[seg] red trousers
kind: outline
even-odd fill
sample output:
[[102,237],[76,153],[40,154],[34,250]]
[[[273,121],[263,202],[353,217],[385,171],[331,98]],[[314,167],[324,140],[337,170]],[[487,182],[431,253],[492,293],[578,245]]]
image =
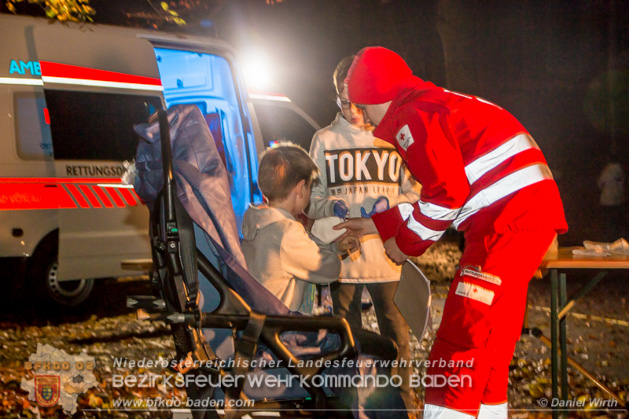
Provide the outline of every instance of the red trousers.
[[466,234],[466,245],[458,268],[445,303],[443,318],[430,354],[426,380],[426,404],[441,406],[476,416],[481,403],[489,405],[506,403],[509,365],[521,332],[525,310],[528,284],[555,236],[555,231],[511,230],[500,234]]

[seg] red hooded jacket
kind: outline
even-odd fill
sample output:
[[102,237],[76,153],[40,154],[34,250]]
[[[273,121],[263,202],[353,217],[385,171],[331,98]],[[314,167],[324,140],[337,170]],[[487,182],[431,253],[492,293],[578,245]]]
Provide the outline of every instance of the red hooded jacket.
[[524,229],[568,231],[563,208],[557,187],[543,154],[528,132],[516,118],[500,107],[476,97],[449,91],[413,76],[398,91],[382,121],[374,131],[374,135],[394,145],[407,164],[410,171],[422,185],[421,200],[414,204],[402,204],[372,217],[383,241],[395,236],[398,247],[407,255],[419,256],[452,225],[467,234],[487,234]]

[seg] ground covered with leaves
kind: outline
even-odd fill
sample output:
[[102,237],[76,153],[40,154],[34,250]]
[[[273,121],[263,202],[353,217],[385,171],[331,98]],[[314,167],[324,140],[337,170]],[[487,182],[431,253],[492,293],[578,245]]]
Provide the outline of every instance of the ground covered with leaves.
[[[147,293],[147,281],[120,279],[101,283],[94,298],[85,309],[71,313],[47,312],[35,306],[28,297],[3,293],[0,308],[0,417],[68,417],[60,408],[40,409],[21,387],[22,380],[31,378],[32,372],[25,368],[25,363],[40,345],[48,344],[69,354],[87,353],[95,358],[94,374],[99,384],[78,397],[78,417],[172,417],[170,409],[151,409],[150,400],[185,400],[185,392],[180,386],[164,386],[159,380],[146,387],[119,385],[113,377],[173,375],[171,370],[161,367],[124,364],[121,360],[170,360],[174,350],[168,327],[162,323],[140,322],[125,306],[126,295]],[[569,355],[626,402],[629,385],[629,352],[627,348],[629,325],[629,310],[626,303],[629,287],[629,278],[619,272],[610,274],[586,298],[578,302],[568,318]],[[550,384],[551,380],[550,349],[536,336],[523,336],[517,346],[510,374],[509,404],[511,417],[549,417]],[[427,359],[440,319],[446,294],[460,254],[456,240],[451,237],[436,245],[417,262],[431,280],[433,325],[421,342],[413,341],[414,356],[418,361]],[[568,412],[571,417],[626,417],[626,411],[611,409],[599,409],[591,402],[609,400],[609,396],[575,369],[569,368],[570,399],[579,401],[580,406]],[[544,336],[550,337],[549,299],[550,291],[548,278],[532,281],[529,292],[529,325],[540,329]],[[587,282],[588,277],[580,272],[568,272],[568,295]],[[364,312],[364,323],[368,328],[378,330],[372,309]],[[121,400],[133,401],[134,407],[121,408],[114,405]],[[422,408],[423,390],[417,389],[418,408]]]

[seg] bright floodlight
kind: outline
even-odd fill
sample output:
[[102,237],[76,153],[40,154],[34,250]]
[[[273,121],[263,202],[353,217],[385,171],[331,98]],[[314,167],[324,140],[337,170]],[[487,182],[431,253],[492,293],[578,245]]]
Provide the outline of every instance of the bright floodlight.
[[272,81],[272,67],[270,58],[263,51],[251,51],[242,56],[244,74],[248,88],[255,90],[262,90],[269,89]]

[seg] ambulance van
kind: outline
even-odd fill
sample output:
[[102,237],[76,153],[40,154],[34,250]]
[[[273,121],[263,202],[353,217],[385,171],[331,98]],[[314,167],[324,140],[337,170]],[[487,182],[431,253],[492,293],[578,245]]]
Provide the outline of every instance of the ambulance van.
[[234,209],[239,223],[250,201],[261,201],[257,187],[257,158],[264,145],[253,133],[260,131],[236,63],[234,51],[224,42],[211,38],[161,33],[147,30],[54,22],[44,19],[0,14],[0,261],[25,264],[30,289],[60,306],[73,306],[85,301],[92,293],[95,279],[130,275],[121,268],[121,260],[150,257],[148,234],[148,211],[131,187],[121,182],[125,162],[133,159],[138,140],[132,128],[134,124],[146,121],[157,108],[180,104],[195,104],[200,108],[210,128],[229,173]]

